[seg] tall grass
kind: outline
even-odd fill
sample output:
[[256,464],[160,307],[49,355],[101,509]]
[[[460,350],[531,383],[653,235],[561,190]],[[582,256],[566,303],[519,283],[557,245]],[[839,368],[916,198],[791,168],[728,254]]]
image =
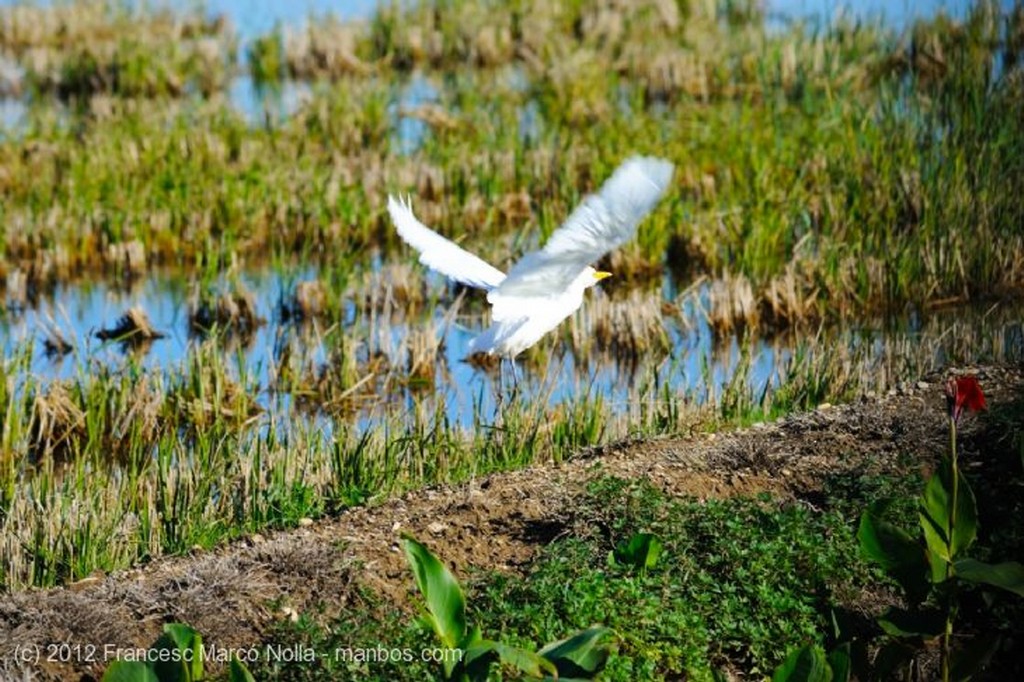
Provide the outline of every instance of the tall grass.
[[[0,582],[8,588],[61,584],[82,578],[97,569],[110,570],[165,554],[183,552],[270,527],[283,527],[354,504],[372,503],[398,492],[435,482],[456,482],[498,471],[569,458],[582,448],[632,436],[691,433],[731,424],[746,424],[871,392],[883,393],[951,358],[1021,359],[1012,337],[966,322],[939,325],[911,335],[822,337],[809,339],[790,354],[777,350],[776,372],[767,386],[753,366],[759,346],[752,340],[721,351],[722,374],[710,371],[690,389],[678,384],[679,359],[666,354],[661,363],[642,363],[628,393],[609,397],[584,372],[568,390],[541,367],[535,383],[523,379],[525,394],[492,407],[485,401],[474,402],[471,423],[461,424],[451,416],[448,392],[420,392],[399,380],[409,366],[398,362],[373,380],[379,396],[354,420],[349,410],[311,416],[303,404],[332,404],[317,392],[345,390],[301,383],[301,371],[293,372],[292,396],[306,392],[307,400],[267,409],[268,390],[241,354],[235,362],[226,359],[215,338],[195,346],[186,361],[168,370],[146,370],[128,356],[123,366],[98,370],[85,364],[73,381],[49,384],[30,373],[32,349],[27,347],[0,362],[2,408],[0,464]],[[361,344],[362,333],[353,328],[334,343]],[[309,366],[309,359],[298,358],[296,367]],[[361,350],[351,359],[359,369]]]

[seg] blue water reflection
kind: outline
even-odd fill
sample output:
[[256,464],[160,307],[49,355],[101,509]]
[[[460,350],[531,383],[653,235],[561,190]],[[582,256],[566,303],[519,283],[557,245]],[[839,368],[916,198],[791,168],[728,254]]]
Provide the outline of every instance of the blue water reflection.
[[[256,296],[258,313],[268,321],[250,338],[229,346],[221,355],[235,378],[244,376],[259,391],[258,402],[275,422],[288,423],[292,397],[273,390],[273,374],[286,348],[306,366],[322,371],[338,334],[346,334],[368,355],[382,352],[396,372],[400,387],[365,403],[354,418],[365,425],[385,415],[418,408],[425,401],[442,406],[450,422],[468,427],[495,414],[499,375],[464,363],[469,341],[485,324],[479,313],[461,313],[450,320],[445,316],[456,304],[451,291],[433,278],[432,294],[441,297],[435,310],[408,316],[360,309],[351,301],[345,302],[340,323],[301,328],[284,320],[278,307],[298,281],[323,279],[314,267],[251,270],[237,275],[237,280]],[[59,284],[52,293],[19,312],[9,310],[0,316],[0,344],[6,357],[32,348],[31,373],[42,381],[79,378],[101,366],[116,370],[130,364],[153,372],[179,374],[203,339],[189,332],[188,310],[195,283],[183,272],[155,272],[126,288],[103,282]],[[663,318],[670,349],[666,354],[651,354],[637,364],[596,351],[578,359],[565,345],[546,340],[542,343],[551,350],[546,359],[520,364],[521,388],[527,398],[553,406],[586,395],[600,398],[617,414],[634,413],[639,395],[651,396],[656,386],[699,403],[718,395],[739,376],[756,399],[790,363],[801,337],[797,335],[774,340],[716,337],[700,309],[708,309],[707,290],[701,290],[698,299],[681,300],[681,315]],[[812,345],[820,352],[833,353],[859,347],[868,356],[883,357],[887,341],[938,338],[961,317],[957,313],[944,322],[931,315],[926,326],[918,318],[887,329],[884,325],[852,330],[836,329]],[[403,386],[408,336],[426,325],[443,340],[432,387]],[[154,328],[168,335],[135,352],[95,339],[95,331],[112,325],[128,309],[137,305],[146,311]],[[1017,325],[1006,327],[1007,316],[982,318],[994,335],[1003,335],[1002,356],[1018,357],[1021,351],[1019,315]],[[74,349],[67,355],[52,357],[43,352],[46,329],[56,327]],[[948,359],[946,347],[940,343],[925,364],[936,365]],[[333,420],[326,415],[317,415],[313,415],[327,428]],[[676,287],[668,282],[663,289],[671,301]],[[750,364],[737,373],[741,361]],[[595,290],[594,297],[608,295]]]

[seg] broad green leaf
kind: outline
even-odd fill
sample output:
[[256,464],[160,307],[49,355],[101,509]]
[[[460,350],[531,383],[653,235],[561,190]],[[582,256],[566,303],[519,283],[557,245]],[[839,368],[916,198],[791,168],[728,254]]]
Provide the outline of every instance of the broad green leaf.
[[648,533],[636,533],[628,541],[620,542],[613,551],[613,557],[616,563],[632,567],[638,570],[646,570],[655,566],[662,552],[663,547],[661,542],[655,535]]
[[827,661],[832,671],[832,676],[833,682],[848,682],[851,676],[852,662],[851,646],[849,641],[838,646],[831,652],[827,655]]
[[786,659],[775,671],[772,677],[772,682],[829,682],[833,679],[832,672],[822,648],[816,645],[807,645],[789,654]]
[[1014,593],[1020,596],[1024,596],[1024,566],[1016,562],[1006,562],[998,564],[988,564],[968,558],[955,561],[954,568],[956,576],[970,582],[990,585],[1001,588]]
[[[403,538],[403,546],[417,585],[424,598],[428,614],[425,618],[443,644],[450,649],[456,649],[466,636],[466,607],[464,595],[458,582],[449,570],[423,545],[409,536]],[[445,662],[446,673],[450,675],[455,662]]]
[[100,682],[160,682],[154,670],[144,663],[137,661],[116,660],[107,668]]
[[[477,639],[472,645],[464,649],[461,664],[464,677],[473,682],[488,680],[491,664],[499,659],[494,649],[494,642],[490,640]],[[448,673],[449,680],[453,676]]]
[[498,655],[503,663],[513,666],[527,675],[534,677],[542,677],[546,674],[553,675],[558,675],[558,671],[553,663],[537,653],[495,641],[493,649]]
[[939,610],[909,610],[890,608],[877,621],[882,629],[888,634],[895,637],[919,637],[925,639],[931,639],[942,634],[945,627],[945,615]]
[[479,627],[475,626],[472,626],[467,629],[466,633],[457,648],[466,649],[483,640]]
[[522,672],[532,677],[539,678],[546,674],[557,675],[557,670],[553,664],[536,653],[496,641],[481,639],[464,651],[462,664],[470,680],[486,680],[490,663],[497,658],[507,665],[513,666]]
[[974,496],[966,479],[960,474],[958,480],[955,516],[950,528],[950,514],[953,503],[953,482],[954,472],[951,460],[945,458],[934,475],[928,481],[920,499],[920,521],[928,547],[935,554],[945,560],[951,562],[974,542],[977,530],[977,510]]
[[602,626],[593,626],[577,632],[565,639],[547,644],[538,653],[553,664],[560,678],[591,678],[603,669],[609,655],[609,647],[601,642],[612,630]]
[[885,506],[885,502],[874,505],[862,513],[858,534],[858,538],[862,553],[869,559],[877,563],[901,585],[911,603],[918,604],[926,598],[930,588],[927,578],[929,570],[928,560],[924,548],[904,530],[880,518]]
[[236,657],[232,655],[229,671],[229,682],[256,682],[253,676],[246,666]]
[[925,550],[929,568],[929,580],[936,585],[945,582],[949,577],[948,569],[950,565],[948,561],[942,557],[936,554],[929,548]]
[[172,656],[159,656],[154,663],[153,668],[161,682],[196,682],[203,679],[202,639],[199,633],[189,626],[179,623],[164,624],[163,633],[153,645],[154,649],[161,651],[178,652]]

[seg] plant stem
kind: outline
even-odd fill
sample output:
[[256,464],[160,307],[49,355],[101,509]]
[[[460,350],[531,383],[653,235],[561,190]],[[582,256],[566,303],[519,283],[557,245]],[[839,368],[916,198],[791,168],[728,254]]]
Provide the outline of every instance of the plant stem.
[[951,652],[950,648],[954,615],[955,593],[955,584],[948,581],[952,578],[952,563],[954,548],[954,541],[958,496],[958,480],[959,476],[957,452],[957,425],[955,417],[950,415],[950,446],[951,458],[950,463],[951,469],[950,473],[952,489],[948,528],[949,532],[947,540],[950,558],[946,565],[945,576],[949,588],[946,605],[946,618],[941,650],[941,665],[943,682],[950,682],[950,662]]

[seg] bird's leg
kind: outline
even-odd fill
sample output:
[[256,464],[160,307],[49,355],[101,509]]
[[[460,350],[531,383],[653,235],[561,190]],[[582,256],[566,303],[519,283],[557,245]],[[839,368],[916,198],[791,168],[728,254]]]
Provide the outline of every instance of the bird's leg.
[[499,356],[499,378],[498,385],[496,389],[496,409],[500,411],[504,403],[504,387],[505,383],[504,376],[504,358]]
[[509,362],[511,366],[512,373],[513,379],[513,396],[517,396],[519,388],[519,381],[518,372],[516,367],[515,358],[509,358]]

